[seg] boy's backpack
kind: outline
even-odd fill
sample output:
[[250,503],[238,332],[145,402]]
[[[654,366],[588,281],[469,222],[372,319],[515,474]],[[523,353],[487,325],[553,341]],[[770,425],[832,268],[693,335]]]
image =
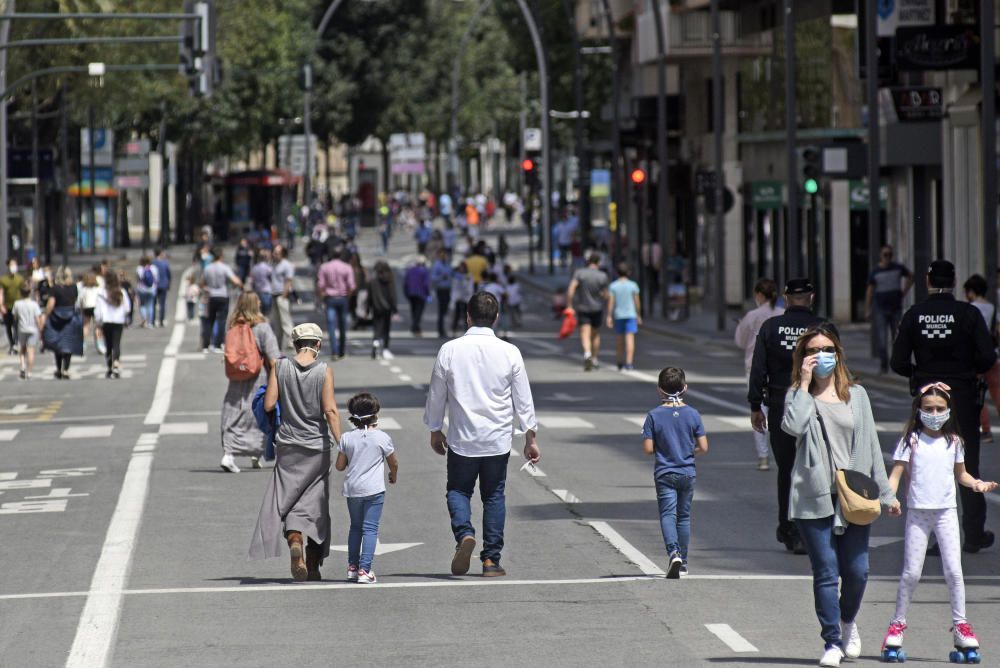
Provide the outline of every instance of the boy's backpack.
[[147,287],[153,287],[155,283],[155,277],[150,267],[148,266],[144,268],[141,278],[143,285]]
[[259,374],[263,364],[263,360],[257,346],[256,340],[250,325],[242,322],[233,325],[226,334],[225,341],[225,371],[228,379],[236,381],[243,381],[255,379]]

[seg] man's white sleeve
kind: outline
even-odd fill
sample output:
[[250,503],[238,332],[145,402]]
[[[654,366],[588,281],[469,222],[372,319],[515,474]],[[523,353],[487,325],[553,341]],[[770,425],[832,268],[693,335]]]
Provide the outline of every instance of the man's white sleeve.
[[538,432],[531,390],[523,359],[519,351],[514,351],[512,362],[512,397],[514,410],[521,428],[524,432],[530,430]]
[[442,360],[444,356],[440,350],[434,365],[425,403],[424,423],[430,431],[439,431],[443,429],[448,392],[447,385],[447,375]]

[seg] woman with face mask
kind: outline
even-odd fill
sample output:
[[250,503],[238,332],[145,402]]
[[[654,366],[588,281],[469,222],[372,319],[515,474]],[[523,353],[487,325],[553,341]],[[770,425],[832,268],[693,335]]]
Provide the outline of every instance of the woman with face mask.
[[900,514],[900,506],[888,481],[870,402],[865,390],[851,381],[839,339],[828,323],[808,328],[798,340],[793,356],[792,384],[786,397],[786,408],[781,428],[796,439],[796,454],[792,477],[789,512],[806,547],[812,567],[815,605],[825,647],[819,666],[839,666],[843,657],[857,658],[861,651],[860,633],[855,622],[864,593],[868,575],[868,548],[870,525],[848,524],[836,499],[836,472],[841,469],[853,470],[873,478],[879,489],[880,502],[894,515]]

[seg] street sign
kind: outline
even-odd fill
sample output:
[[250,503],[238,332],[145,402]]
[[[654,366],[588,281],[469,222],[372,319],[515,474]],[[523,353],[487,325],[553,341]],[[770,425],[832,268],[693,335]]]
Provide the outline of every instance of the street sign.
[[916,121],[939,120],[943,118],[943,99],[941,89],[932,87],[900,87],[890,89],[896,113],[900,121]]
[[[278,148],[278,154],[279,166],[297,176],[304,176],[306,171],[306,152],[305,135],[284,135],[279,137]],[[310,153],[314,158],[317,154],[318,143],[316,135],[311,135],[310,140]],[[310,172],[315,171],[313,166]]]
[[[113,163],[113,155],[114,135],[113,130],[102,128],[93,128],[94,144],[94,164],[98,166],[111,166]],[[81,163],[85,166],[90,166],[90,130],[87,128],[81,128]]]
[[143,158],[129,157],[131,158],[119,158],[115,163],[115,171],[122,174],[144,174],[149,172],[149,157]]
[[606,169],[591,169],[591,175],[590,196],[593,198],[605,198],[610,196],[610,184],[611,186],[610,170]]
[[756,181],[751,183],[751,204],[754,209],[763,210],[780,209],[783,205],[783,184],[779,181]]
[[[851,180],[849,183],[849,206],[850,210],[859,211],[867,211],[869,207],[869,187],[863,180]],[[879,193],[880,207],[885,209],[888,201],[889,189],[887,184],[880,184]]]
[[114,180],[115,187],[120,190],[129,189],[148,189],[149,185],[149,179],[148,175],[116,175]]
[[425,173],[426,151],[426,139],[424,133],[399,133],[390,135],[389,145],[390,155],[390,171],[394,174],[421,174]]
[[877,33],[879,37],[893,37],[898,27],[934,25],[935,21],[935,0],[880,0],[877,2],[878,26]]
[[140,139],[127,142],[124,145],[124,152],[126,155],[135,157],[146,156],[150,153],[151,147],[150,141],[147,139]]
[[541,151],[543,146],[541,129],[537,128],[525,128],[523,139],[523,151]]

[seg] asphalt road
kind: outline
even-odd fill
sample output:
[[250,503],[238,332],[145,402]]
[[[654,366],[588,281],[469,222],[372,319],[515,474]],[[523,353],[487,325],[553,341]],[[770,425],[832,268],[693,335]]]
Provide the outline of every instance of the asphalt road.
[[[68,382],[51,379],[51,358],[42,358],[35,380],[20,383],[12,358],[0,359],[0,655],[3,666],[431,666],[488,665],[569,666],[814,665],[821,652],[807,557],[789,554],[775,540],[775,472],[756,471],[739,351],[640,333],[635,373],[615,372],[606,336],[602,369],[583,372],[576,340],[558,341],[546,294],[527,292],[525,327],[512,337],[526,358],[540,423],[541,469],[532,476],[513,457],[509,474],[504,578],[454,577],[448,572],[453,545],[444,499],[445,461],[431,451],[421,420],[426,385],[440,340],[408,336],[404,322],[394,325],[393,361],[368,359],[369,331],[352,332],[348,358],[334,365],[339,405],[360,389],[375,392],[383,404],[383,425],[394,439],[401,464],[398,484],[389,488],[381,529],[382,552],[374,561],[379,583],[368,588],[343,582],[346,554],[337,551],[326,563],[321,583],[292,584],[286,559],[251,562],[245,557],[269,469],[227,475],[220,470],[219,413],[226,382],[220,356],[200,353],[197,325],[171,321],[165,329],[125,332],[125,378],[106,381],[96,354],[74,365],[78,377]],[[704,414],[711,452],[698,462],[689,577],[671,582],[656,574],[667,562],[657,517],[651,460],[642,454],[639,433],[644,413],[657,404],[655,374],[665,365],[680,365],[689,373],[689,402]],[[859,620],[865,662],[876,661],[882,635],[892,613],[901,561],[902,521],[884,517],[873,528],[870,583]],[[946,663],[951,648],[949,607],[938,560],[929,559],[910,614],[906,646],[911,660]],[[970,618],[982,639],[987,664],[1000,629],[996,608],[1000,570],[995,549],[964,557]],[[889,385],[871,388],[885,451],[891,448],[909,399]],[[348,518],[342,497],[331,499],[335,544],[346,544]],[[1000,477],[997,458],[990,445],[984,446],[984,477]],[[397,237],[393,260],[401,265],[412,246]],[[297,321],[318,319],[308,302],[294,310]],[[433,304],[425,316],[424,331],[433,332]],[[341,474],[334,473],[333,490],[339,494]],[[1000,512],[993,495],[989,512]]]

